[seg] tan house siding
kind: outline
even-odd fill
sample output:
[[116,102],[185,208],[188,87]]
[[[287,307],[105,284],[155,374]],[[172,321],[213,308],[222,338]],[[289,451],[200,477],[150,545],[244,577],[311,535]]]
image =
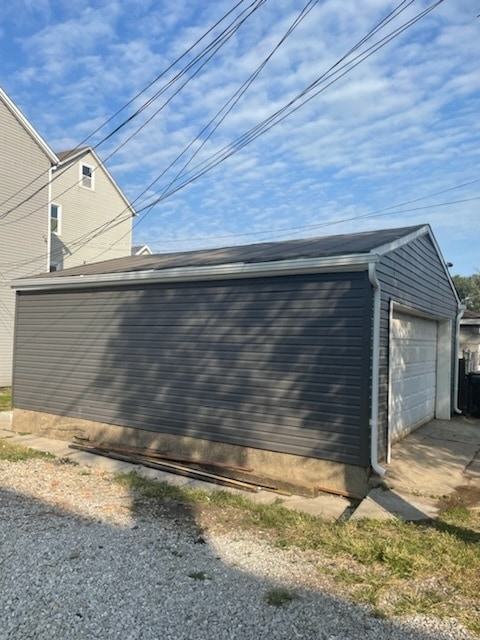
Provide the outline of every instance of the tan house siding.
[[[11,379],[15,302],[15,295],[10,288],[9,284],[12,279],[46,271],[47,266],[48,246],[48,181],[51,162],[45,152],[6,105],[4,101],[0,100],[0,156],[2,160],[2,171],[0,181],[0,217],[13,208],[11,213],[0,219],[0,386],[11,385]],[[16,195],[15,194],[27,185],[29,186]],[[30,195],[28,202],[21,202]],[[45,188],[36,193],[45,184]]]
[[[69,164],[54,171],[52,183],[52,202],[61,206],[60,233],[52,233],[51,262],[61,269],[96,261],[131,255],[131,243],[132,212],[107,173],[100,167],[96,168],[99,161],[89,150]],[[93,168],[94,181],[92,189],[81,185],[81,168],[83,164]],[[92,236],[117,217],[116,222],[105,232],[96,237]]]

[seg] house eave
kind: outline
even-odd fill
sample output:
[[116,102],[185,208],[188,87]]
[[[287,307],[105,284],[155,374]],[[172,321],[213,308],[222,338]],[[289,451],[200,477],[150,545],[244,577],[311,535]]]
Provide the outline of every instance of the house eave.
[[0,98],[12,114],[46,155],[52,164],[56,166],[59,162],[59,158],[45,141],[30,123],[20,110],[13,102],[4,91],[0,87]]
[[274,276],[329,272],[359,271],[368,269],[368,264],[378,262],[380,258],[375,254],[353,254],[341,256],[299,259],[254,263],[236,263],[207,266],[169,268],[160,270],[139,271],[88,275],[66,276],[59,275],[41,278],[28,278],[16,280],[11,283],[11,287],[17,291],[57,290],[77,288],[122,286],[128,284],[183,282],[226,279],[253,278]]

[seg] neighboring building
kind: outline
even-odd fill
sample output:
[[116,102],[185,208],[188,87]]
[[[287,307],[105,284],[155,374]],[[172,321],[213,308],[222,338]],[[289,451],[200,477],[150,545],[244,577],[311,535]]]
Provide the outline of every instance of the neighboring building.
[[[253,477],[289,486],[329,487],[361,494],[366,491],[370,467],[381,473],[380,462],[389,458],[391,443],[434,417],[449,419],[456,405],[456,333],[459,299],[438,246],[428,225],[355,234],[191,252],[122,258],[17,281],[14,429],[71,438],[75,434],[93,441],[155,447],[173,454],[254,467]],[[31,341],[32,333],[43,336],[40,341]]]
[[[36,273],[41,273],[64,265],[73,266],[89,261],[101,254],[106,259],[130,254],[132,209],[113,181],[107,170],[99,165],[97,156],[89,149],[78,150],[74,157],[66,158],[64,154],[56,154],[36,131],[9,97],[0,88],[0,156],[2,160],[2,172],[0,178],[0,386],[11,385],[15,296],[10,287],[11,280]],[[103,225],[116,218],[123,209],[126,217],[119,225],[113,225],[108,232],[91,239]],[[84,165],[90,167],[93,173],[90,188],[77,173]],[[110,247],[123,233],[126,237],[117,245]],[[80,246],[88,241],[85,247]]]
[[480,370],[480,313],[466,310],[460,322],[460,351],[465,360],[465,367],[467,372]]
[[143,244],[145,245],[140,245],[132,246],[131,251],[131,255],[133,256],[148,255],[153,255],[152,252],[148,246],[149,245]]
[[51,237],[51,247],[50,270],[58,270],[94,261],[110,259],[130,255],[132,234],[132,217],[135,213],[132,207],[96,154],[89,146],[75,150],[58,153],[60,164],[53,170],[52,191],[50,209]]

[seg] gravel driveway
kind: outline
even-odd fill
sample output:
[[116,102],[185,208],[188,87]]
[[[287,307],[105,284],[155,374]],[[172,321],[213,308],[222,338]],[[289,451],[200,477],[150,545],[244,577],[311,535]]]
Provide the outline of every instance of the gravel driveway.
[[[32,460],[16,463],[0,462],[0,640],[55,639],[155,640],[247,639],[382,640],[439,640],[472,638],[453,622],[424,618],[388,621],[373,617],[367,610],[341,600],[315,566],[318,560],[312,553],[274,549],[254,533],[200,530],[194,508],[155,504],[134,507],[129,490],[112,481],[108,473],[54,461]],[[294,598],[283,607],[269,605],[265,597],[278,586],[287,588]]]

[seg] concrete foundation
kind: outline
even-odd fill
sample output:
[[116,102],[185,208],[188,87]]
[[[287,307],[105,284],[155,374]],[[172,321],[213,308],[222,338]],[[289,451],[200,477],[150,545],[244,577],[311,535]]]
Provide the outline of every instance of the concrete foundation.
[[320,491],[328,489],[333,491],[344,492],[357,497],[364,497],[368,490],[368,470],[360,467],[322,460],[216,442],[190,437],[184,437],[102,423],[75,418],[19,409],[14,409],[11,429],[18,433],[30,433],[40,436],[74,442],[78,439],[93,443],[99,443],[134,448],[147,448],[169,454],[254,468],[252,473],[227,472],[229,476],[255,483],[271,485],[300,494],[314,496]]

